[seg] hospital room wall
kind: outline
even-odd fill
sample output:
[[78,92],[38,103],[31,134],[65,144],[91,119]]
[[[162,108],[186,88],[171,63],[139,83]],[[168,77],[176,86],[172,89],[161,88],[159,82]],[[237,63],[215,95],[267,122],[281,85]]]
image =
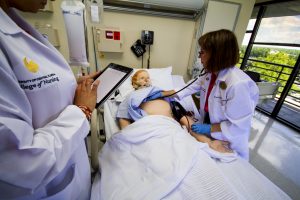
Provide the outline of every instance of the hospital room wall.
[[[142,59],[137,57],[131,52],[130,47],[136,40],[141,38],[141,30],[150,30],[154,31],[154,43],[151,47],[151,52],[150,67],[153,68],[173,66],[173,74],[186,74],[187,67],[191,46],[195,23],[195,21],[162,17],[139,15],[123,13],[109,12],[105,11],[103,17],[103,24],[104,26],[120,28],[124,35],[124,41],[123,45],[124,51],[123,53],[105,53],[95,52],[96,54],[99,68],[102,69],[111,62],[118,63],[127,66],[136,67],[141,67],[142,63]],[[53,6],[53,12],[40,12],[36,15],[28,13],[21,13],[30,24],[42,26],[49,24],[58,31],[60,46],[57,48],[67,60],[69,56],[68,47],[68,43],[63,18],[60,7],[62,0],[58,0],[50,2]],[[91,68],[94,72],[96,64],[93,43],[91,25],[89,22],[89,16],[87,16],[88,49],[89,53],[89,60]],[[148,49],[144,57],[144,67],[147,67]],[[76,68],[73,68],[74,73],[76,73]]]
[[187,72],[192,72],[194,62],[198,56],[197,47],[197,41],[200,36],[210,31],[218,30],[223,28],[228,29],[234,31],[238,41],[240,47],[241,46],[246,31],[247,25],[253,9],[256,0],[209,0],[203,16],[196,25],[196,29],[198,30],[197,37],[194,37],[192,43],[191,52],[189,60],[188,68]]
[[[94,53],[91,25],[89,22],[89,16],[87,16],[88,23],[87,24],[89,60],[92,72],[96,65],[95,56],[96,54],[98,67],[102,70],[108,63],[113,62],[134,67],[141,67],[141,58],[138,58],[131,52],[130,47],[135,41],[141,37],[141,30],[150,30],[154,31],[154,43],[151,48],[150,68],[164,67],[173,65],[173,74],[183,75],[186,80],[189,78],[188,71],[189,59],[193,54],[194,48],[193,44],[197,40],[196,35],[197,25],[195,21],[189,20],[161,17],[123,13],[111,12],[105,11],[103,15],[102,25],[120,28],[124,35],[124,53],[102,53],[98,52]],[[68,50],[68,43],[63,18],[60,7],[62,0],[57,0],[52,2],[48,1],[53,5],[53,12],[40,12],[36,15],[21,13],[32,25],[38,24],[42,26],[46,24],[51,24],[53,28],[57,29],[59,37],[60,46],[57,48],[67,60],[69,55]],[[256,0],[225,0],[228,2],[240,3],[241,9],[237,21],[235,29],[239,44],[241,45],[246,29],[255,1]],[[147,66],[148,51],[144,56],[144,67]],[[204,19],[209,23],[209,19]],[[206,17],[205,14],[201,17]]]
[[[104,24],[105,25],[119,28],[124,34],[124,53],[99,53],[98,57],[101,67],[105,67],[109,62],[114,62],[134,67],[141,67],[142,59],[137,57],[131,52],[130,47],[137,39],[140,39],[142,30],[150,30],[154,31],[154,43],[151,47],[150,56],[150,68],[156,68],[160,67],[173,66],[173,74],[183,75],[186,81],[190,79],[190,75],[189,73],[192,66],[192,59],[195,53],[195,43],[197,43],[196,32],[199,27],[199,23],[201,19],[206,17],[207,10],[205,11],[198,21],[161,17],[142,15],[125,13],[109,12],[105,11],[102,19]],[[255,0],[225,0],[225,2],[240,4],[240,10],[236,22],[234,31],[237,37],[239,44],[241,45],[253,7],[255,3]],[[148,52],[146,52],[144,56],[144,67],[147,67]],[[219,16],[220,21],[225,20],[221,12],[216,12],[215,15]],[[205,23],[211,23],[210,19],[205,18]],[[223,1],[221,0],[213,0],[216,1]]]
[[242,43],[247,27],[248,23],[252,13],[256,0],[228,0],[227,2],[237,3],[241,5],[240,11],[237,20],[234,32],[235,32],[239,45],[240,47],[242,44]]
[[[154,31],[154,42],[150,49],[150,68],[158,68],[162,67],[173,66],[173,74],[180,74],[182,75],[186,73],[187,66],[190,53],[191,45],[194,32],[195,21],[191,20],[178,19],[134,14],[110,12],[104,12],[103,21],[105,25],[120,28],[124,35],[124,53],[100,53],[100,63],[104,66],[111,62],[115,62],[136,68],[142,67],[142,57],[137,58],[130,49],[131,45],[138,39],[141,39],[141,30],[149,30]],[[147,67],[147,61],[149,54],[148,46],[146,52],[144,55],[144,68]]]

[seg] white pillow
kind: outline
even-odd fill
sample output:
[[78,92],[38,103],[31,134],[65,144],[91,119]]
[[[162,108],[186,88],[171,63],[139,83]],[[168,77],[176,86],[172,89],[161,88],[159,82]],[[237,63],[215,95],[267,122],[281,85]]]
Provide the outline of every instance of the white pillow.
[[165,90],[170,90],[174,89],[173,85],[172,76],[172,66],[164,68],[157,68],[149,69],[147,70],[150,76],[151,81],[153,86],[159,87],[160,89]]
[[[172,76],[172,66],[168,66],[170,67],[160,68],[146,69],[142,69],[147,71],[148,71],[153,87],[154,86],[158,87],[163,90],[170,90],[174,89],[173,85]],[[125,80],[119,88],[119,91],[122,97],[124,97],[131,92],[135,90],[134,89],[131,83],[132,76],[134,75],[136,71],[141,70],[141,69],[134,69],[133,73],[130,76],[127,80]]]

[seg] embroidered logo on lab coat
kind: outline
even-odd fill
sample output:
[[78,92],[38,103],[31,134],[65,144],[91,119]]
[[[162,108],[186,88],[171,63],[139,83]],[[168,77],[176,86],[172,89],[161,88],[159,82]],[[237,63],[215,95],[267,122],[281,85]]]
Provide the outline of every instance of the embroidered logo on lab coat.
[[25,56],[23,60],[25,66],[28,70],[29,71],[33,73],[36,73],[38,71],[39,67],[37,63],[36,63],[32,60],[28,61],[28,60]]
[[44,75],[34,78],[26,80],[19,80],[19,83],[22,89],[29,91],[43,88],[47,87],[47,86],[55,84],[60,81],[58,76],[56,74],[52,73],[50,74]]

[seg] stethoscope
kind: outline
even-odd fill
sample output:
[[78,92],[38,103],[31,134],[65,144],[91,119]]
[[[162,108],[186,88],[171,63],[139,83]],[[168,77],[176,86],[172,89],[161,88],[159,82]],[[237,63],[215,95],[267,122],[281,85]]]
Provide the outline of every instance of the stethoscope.
[[206,68],[202,68],[202,71],[201,69],[200,73],[194,80],[184,87],[176,92],[172,94],[165,96],[163,97],[169,97],[174,95],[180,92],[188,87],[196,81],[201,77],[207,74],[208,72],[204,69]]
[[[166,96],[163,96],[165,97],[163,98],[172,96],[180,92],[188,87],[196,81],[201,77],[207,74],[208,72],[204,69],[206,68],[202,68],[202,71],[201,69],[200,73],[194,80],[184,87],[176,92]],[[116,96],[119,94],[119,90],[116,90],[115,95]],[[156,94],[151,94],[153,95],[148,96],[148,98],[155,95]],[[110,98],[110,100],[114,100],[116,98],[112,97],[114,98]]]

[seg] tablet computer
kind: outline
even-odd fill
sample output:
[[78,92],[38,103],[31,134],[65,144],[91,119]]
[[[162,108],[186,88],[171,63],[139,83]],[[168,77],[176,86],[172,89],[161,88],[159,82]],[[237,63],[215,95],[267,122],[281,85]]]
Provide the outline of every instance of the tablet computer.
[[97,102],[96,107],[98,107],[102,105],[116,90],[121,84],[121,83],[125,81],[133,71],[133,69],[128,67],[122,66],[114,63],[110,63],[100,74],[99,76],[94,79],[96,80],[100,80],[100,83],[97,89]]

